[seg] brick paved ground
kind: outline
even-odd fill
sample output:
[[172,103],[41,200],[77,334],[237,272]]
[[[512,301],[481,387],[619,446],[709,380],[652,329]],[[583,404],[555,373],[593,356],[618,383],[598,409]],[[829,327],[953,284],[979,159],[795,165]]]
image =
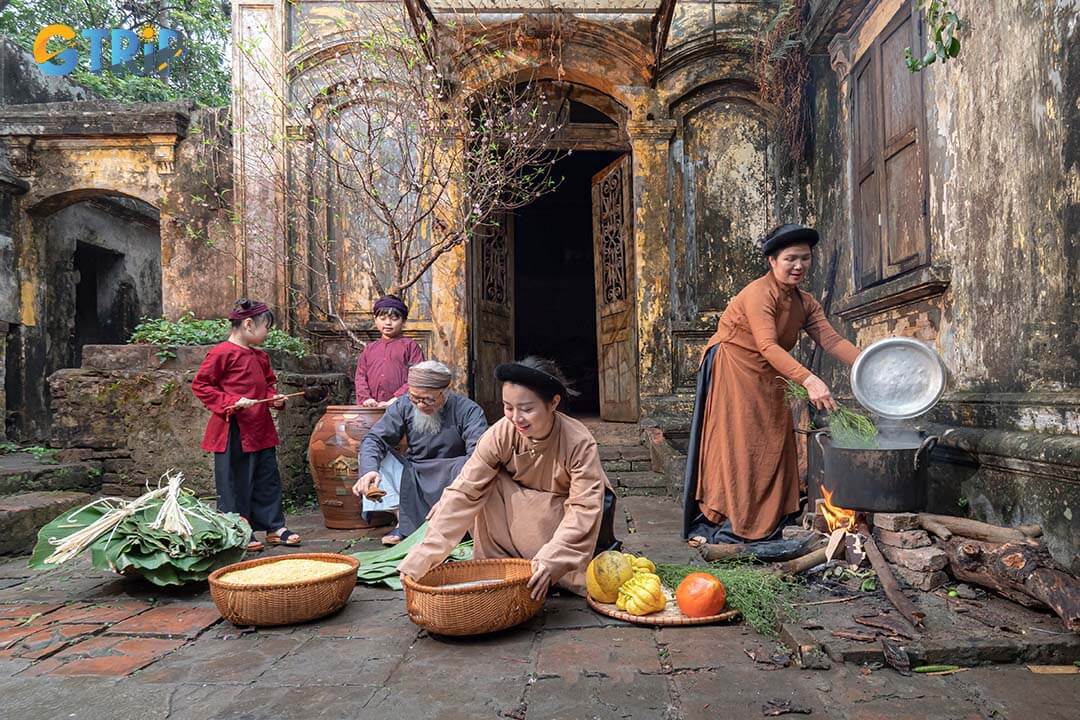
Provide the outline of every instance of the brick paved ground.
[[[819,671],[760,669],[745,651],[775,650],[775,643],[739,625],[657,630],[624,625],[593,614],[578,597],[551,597],[542,615],[527,626],[479,640],[436,640],[409,623],[399,594],[359,586],[341,614],[300,627],[244,631],[221,621],[204,587],[171,592],[93,570],[85,562],[45,574],[28,572],[20,559],[0,563],[0,717],[25,720],[61,718],[132,719],[378,718],[657,719],[761,718],[767,701],[785,702],[811,710],[811,717],[854,719],[1016,718],[1036,720],[1077,717],[1080,675],[1037,675],[1018,665],[982,667],[945,677],[902,677],[890,669],[869,670],[852,664]],[[669,500],[629,497],[621,504],[631,515],[636,533],[621,529],[630,550],[646,549],[656,560],[685,561],[692,555],[677,538],[677,508]],[[311,514],[292,523],[306,534],[305,550],[341,550],[353,540],[353,533],[323,530]],[[374,547],[374,537],[351,543],[353,549]]]

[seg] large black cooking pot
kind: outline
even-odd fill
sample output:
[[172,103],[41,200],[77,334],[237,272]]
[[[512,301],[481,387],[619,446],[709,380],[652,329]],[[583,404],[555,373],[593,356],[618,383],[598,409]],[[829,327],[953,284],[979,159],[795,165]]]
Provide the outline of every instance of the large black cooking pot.
[[824,462],[824,477],[821,484],[831,492],[831,504],[842,508],[861,511],[884,512],[914,512],[924,510],[927,499],[927,468],[930,453],[939,440],[938,436],[923,437],[915,432],[909,436],[882,441],[880,447],[870,449],[840,447],[830,440],[827,429],[815,434],[821,448]]

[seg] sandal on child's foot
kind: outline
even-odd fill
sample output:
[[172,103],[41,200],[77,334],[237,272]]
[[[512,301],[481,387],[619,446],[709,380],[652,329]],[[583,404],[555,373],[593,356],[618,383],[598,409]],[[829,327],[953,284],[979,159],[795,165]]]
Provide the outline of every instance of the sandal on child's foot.
[[297,546],[301,544],[301,536],[285,527],[275,532],[268,532],[266,536],[266,543],[273,545]]
[[397,528],[381,538],[381,543],[386,546],[393,546],[399,544],[403,539]]
[[264,550],[264,546],[262,542],[258,541],[253,535],[246,546],[246,552],[252,553],[257,552]]

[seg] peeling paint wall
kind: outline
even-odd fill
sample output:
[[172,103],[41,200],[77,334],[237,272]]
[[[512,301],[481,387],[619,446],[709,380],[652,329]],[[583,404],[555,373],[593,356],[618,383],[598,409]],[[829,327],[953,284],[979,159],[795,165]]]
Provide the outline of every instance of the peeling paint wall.
[[[828,258],[837,257],[833,318],[860,347],[884,337],[903,335],[922,339],[937,348],[949,370],[948,392],[927,420],[962,429],[936,456],[931,509],[1004,523],[1040,522],[1056,559],[1080,570],[1080,518],[1072,517],[1080,499],[1080,313],[1076,281],[1080,268],[1080,60],[1076,52],[1080,7],[1076,3],[956,0],[950,3],[962,19],[970,20],[959,59],[933,65],[921,74],[924,85],[930,251],[930,265],[859,292],[854,283],[850,141],[852,135],[849,70],[878,31],[906,3],[896,0],[864,3],[862,24],[813,41],[831,50],[832,62],[820,55],[812,63],[813,155],[807,191],[822,239],[812,280],[814,294],[826,294]],[[846,392],[848,372],[827,361],[825,375],[835,389]],[[827,18],[814,18],[811,27],[825,27]]]
[[[929,190],[931,263],[945,287],[932,297],[868,312],[849,312],[846,323],[861,346],[890,335],[907,335],[933,342],[948,366],[952,393],[1041,394],[1038,403],[1045,402],[1045,393],[1068,393],[1080,386],[1080,319],[1075,278],[1080,270],[1078,207],[1080,196],[1080,147],[1077,96],[1080,91],[1080,57],[1068,58],[1080,12],[1074,5],[1006,2],[991,5],[960,0],[952,4],[963,19],[978,16],[981,21],[966,32],[961,58],[924,70]],[[810,193],[823,242],[817,254],[819,262],[812,279],[816,294],[824,292],[826,260],[839,249],[835,291],[840,308],[856,306],[861,296],[854,289],[847,133],[851,120],[834,72],[823,58],[814,63],[815,144]],[[875,290],[887,306],[890,282]],[[1074,427],[1061,426],[1056,430],[1076,432]]]

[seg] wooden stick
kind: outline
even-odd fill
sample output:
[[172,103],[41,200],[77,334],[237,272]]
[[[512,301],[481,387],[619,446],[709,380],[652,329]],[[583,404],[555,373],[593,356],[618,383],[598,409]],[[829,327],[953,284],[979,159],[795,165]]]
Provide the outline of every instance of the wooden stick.
[[905,618],[916,628],[922,627],[925,616],[901,590],[887,562],[881,554],[867,525],[863,522],[859,524],[859,530],[865,537],[863,547],[881,583],[882,588],[890,601]]
[[[994,543],[1023,542],[1029,540],[1029,535],[1017,528],[1006,528],[971,519],[950,516],[920,513],[918,518],[925,529],[925,522],[935,523],[945,528],[954,535]],[[1037,526],[1023,526],[1030,532],[1038,531],[1041,535],[1041,529]]]
[[784,562],[778,563],[774,566],[779,573],[792,575],[800,573],[825,562],[826,562],[826,552],[823,547],[799,558]]

